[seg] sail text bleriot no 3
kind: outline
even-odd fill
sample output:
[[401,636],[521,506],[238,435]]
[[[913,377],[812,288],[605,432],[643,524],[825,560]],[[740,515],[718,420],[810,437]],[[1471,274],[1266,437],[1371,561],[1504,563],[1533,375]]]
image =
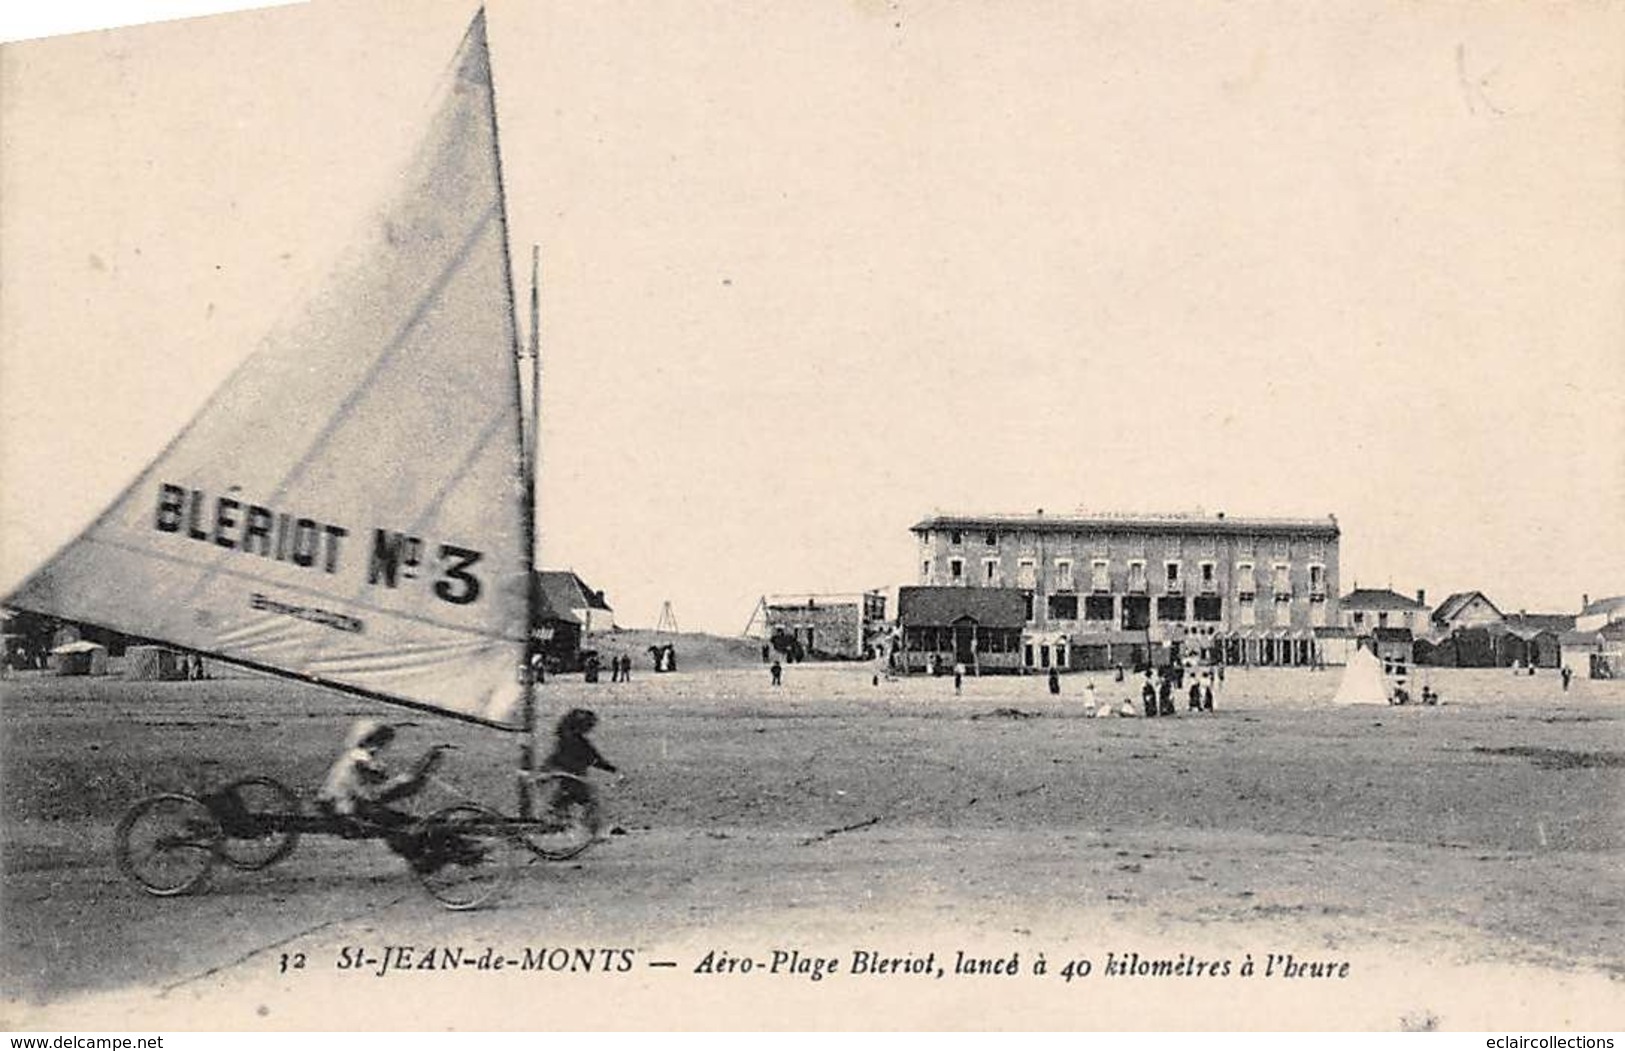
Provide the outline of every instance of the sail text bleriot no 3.
[[[340,574],[348,565],[344,540],[352,534],[349,527],[263,506],[232,495],[214,495],[165,482],[159,485],[153,527],[159,532],[329,574]],[[367,585],[393,589],[424,574],[426,553],[432,550],[438,562],[431,592],[439,599],[457,606],[477,602],[484,588],[472,569],[483,557],[483,552],[451,543],[429,544],[423,538],[396,530],[374,526],[365,580]]]

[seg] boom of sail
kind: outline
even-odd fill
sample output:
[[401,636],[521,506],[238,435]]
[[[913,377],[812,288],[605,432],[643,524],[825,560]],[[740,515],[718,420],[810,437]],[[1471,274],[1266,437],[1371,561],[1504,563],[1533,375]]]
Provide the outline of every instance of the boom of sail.
[[169,643],[284,675],[508,728],[522,726],[531,598],[532,537],[513,297],[483,10],[465,36],[430,123],[393,200],[374,215],[338,268],[294,321],[266,340],[132,485],[87,529],[26,580],[7,605]]

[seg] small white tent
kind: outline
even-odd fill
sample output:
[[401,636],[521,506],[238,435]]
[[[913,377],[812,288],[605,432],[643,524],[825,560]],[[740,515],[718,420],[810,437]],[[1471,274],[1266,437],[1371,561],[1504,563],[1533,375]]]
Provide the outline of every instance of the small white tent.
[[1389,686],[1383,674],[1382,664],[1378,657],[1368,649],[1360,646],[1350,656],[1337,691],[1332,700],[1334,704],[1389,704]]

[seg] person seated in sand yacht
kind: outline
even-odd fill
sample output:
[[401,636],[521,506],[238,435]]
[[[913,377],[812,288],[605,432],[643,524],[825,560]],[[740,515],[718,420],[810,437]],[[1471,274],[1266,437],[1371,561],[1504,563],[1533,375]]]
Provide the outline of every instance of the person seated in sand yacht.
[[410,859],[416,855],[417,839],[408,830],[419,820],[411,814],[388,805],[419,793],[449,745],[438,744],[429,749],[407,774],[391,774],[381,754],[395,738],[395,727],[370,719],[360,719],[350,726],[343,751],[331,766],[316,799],[316,807],[324,814],[352,825],[356,832],[369,825],[383,830],[385,842],[392,850]]

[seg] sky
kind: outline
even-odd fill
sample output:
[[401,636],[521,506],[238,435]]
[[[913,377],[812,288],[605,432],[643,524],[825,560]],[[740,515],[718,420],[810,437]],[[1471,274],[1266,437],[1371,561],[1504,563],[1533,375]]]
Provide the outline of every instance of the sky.
[[[762,593],[857,590],[915,581],[913,524],[935,511],[1224,510],[1233,515],[1338,516],[1343,585],[1485,591],[1504,610],[1575,611],[1582,595],[1625,594],[1625,9],[1617,5],[957,3],[492,3],[487,5],[511,243],[522,284],[533,243],[542,256],[540,558],[604,588],[623,625],[652,626],[668,600],[682,629],[740,632]],[[0,50],[0,592],[87,525],[323,276],[410,148],[475,4],[406,0],[325,2],[19,43]]]

